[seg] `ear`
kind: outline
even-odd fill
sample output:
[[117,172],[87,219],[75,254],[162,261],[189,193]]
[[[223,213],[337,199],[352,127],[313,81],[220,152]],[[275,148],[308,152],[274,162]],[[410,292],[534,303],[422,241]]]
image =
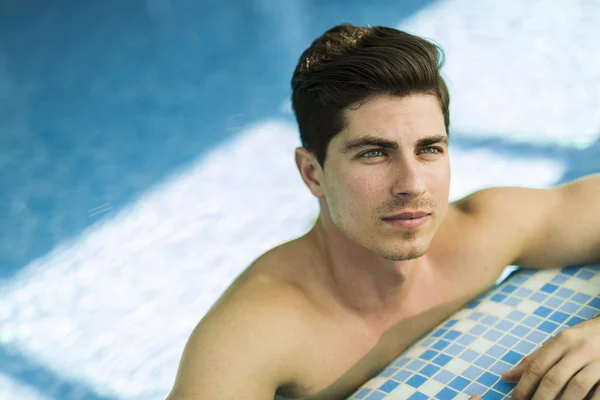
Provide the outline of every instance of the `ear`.
[[297,147],[295,153],[295,159],[297,167],[303,180],[313,195],[318,198],[321,198],[325,196],[323,185],[324,178],[322,169],[313,153],[302,147]]

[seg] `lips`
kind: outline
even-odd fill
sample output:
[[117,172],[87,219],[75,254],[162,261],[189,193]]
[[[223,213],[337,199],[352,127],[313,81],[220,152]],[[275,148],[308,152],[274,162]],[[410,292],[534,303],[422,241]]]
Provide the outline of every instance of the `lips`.
[[414,212],[404,212],[391,216],[385,217],[382,219],[390,220],[399,219],[404,220],[417,219],[421,218],[430,214],[430,213],[422,211],[416,211]]

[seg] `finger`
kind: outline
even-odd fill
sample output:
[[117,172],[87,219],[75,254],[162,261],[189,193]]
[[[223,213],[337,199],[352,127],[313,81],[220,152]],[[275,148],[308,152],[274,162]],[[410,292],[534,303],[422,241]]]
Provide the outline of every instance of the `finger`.
[[481,400],[481,397],[480,396],[476,394],[476,395],[471,396],[469,399],[470,400]]
[[[594,387],[598,382],[600,375],[600,362],[596,361],[587,365],[576,374],[573,377],[568,383],[561,398],[566,399],[584,399],[591,391],[598,392]],[[593,396],[596,396],[595,392]]]
[[595,400],[600,400],[600,385],[596,384],[590,393],[586,399]]
[[546,343],[537,351],[535,355],[529,358],[526,362],[521,376],[513,391],[511,400],[529,400],[545,375],[564,355],[566,346],[563,344],[564,340],[555,340],[556,338]]
[[[532,400],[536,400],[555,399],[564,388],[574,380],[574,389],[579,393],[574,396],[564,395],[564,399],[582,399],[588,393],[595,382],[592,378],[590,382],[590,375],[595,373],[593,369],[579,376],[589,365],[583,348],[577,351],[572,351],[568,353],[553,366],[550,369],[542,378],[536,390]],[[582,396],[579,394],[583,390]]]
[[537,352],[541,349],[538,349],[529,355],[525,357],[523,357],[519,363],[511,369],[506,371],[502,374],[502,378],[509,382],[517,382],[521,376],[528,362],[533,358],[534,358]]

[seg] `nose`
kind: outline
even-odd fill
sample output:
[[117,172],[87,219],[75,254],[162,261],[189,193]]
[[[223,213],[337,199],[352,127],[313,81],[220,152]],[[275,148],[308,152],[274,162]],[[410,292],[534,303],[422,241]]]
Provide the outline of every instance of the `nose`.
[[416,161],[403,159],[405,160],[400,160],[394,169],[395,176],[395,180],[393,188],[393,195],[396,197],[406,197],[415,198],[421,196],[427,191],[423,177],[423,172]]

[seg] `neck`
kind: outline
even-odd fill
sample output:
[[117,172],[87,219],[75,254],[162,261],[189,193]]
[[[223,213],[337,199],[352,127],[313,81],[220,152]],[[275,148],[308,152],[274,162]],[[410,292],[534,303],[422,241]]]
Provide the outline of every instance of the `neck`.
[[388,260],[357,244],[337,229],[328,215],[321,214],[314,227],[306,236],[312,247],[317,249],[319,260],[318,264],[323,266],[324,279],[330,287],[333,294],[342,304],[358,314],[366,318],[384,318],[391,315],[400,315],[410,307],[408,295],[416,279],[416,274],[425,267],[426,261],[425,256],[416,259],[404,261],[394,261]]

